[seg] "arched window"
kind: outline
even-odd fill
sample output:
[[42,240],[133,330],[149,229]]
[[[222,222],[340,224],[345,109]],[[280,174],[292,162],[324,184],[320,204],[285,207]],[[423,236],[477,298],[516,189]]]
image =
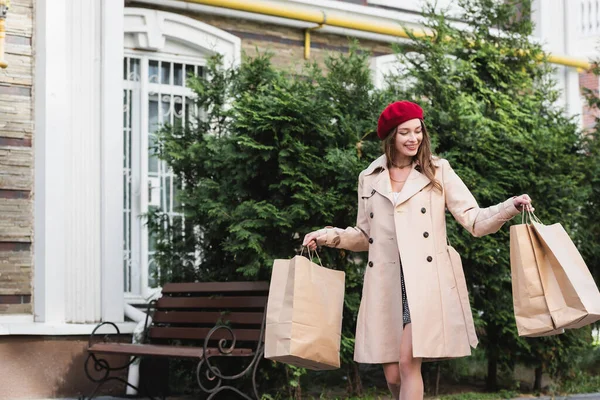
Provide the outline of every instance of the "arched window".
[[240,39],[226,32],[188,17],[166,12],[139,8],[125,8],[125,25],[123,72],[123,127],[123,182],[124,188],[123,211],[124,233],[124,289],[127,298],[132,301],[146,299],[156,291],[158,285],[154,279],[155,265],[153,259],[154,249],[153,240],[140,216],[156,206],[169,213],[171,218],[182,218],[175,211],[175,196],[179,182],[164,163],[154,155],[152,149],[157,129],[164,123],[175,125],[184,123],[198,112],[192,100],[193,92],[185,85],[188,74],[202,74],[208,58],[215,54],[222,54],[225,65],[238,65],[240,58]]

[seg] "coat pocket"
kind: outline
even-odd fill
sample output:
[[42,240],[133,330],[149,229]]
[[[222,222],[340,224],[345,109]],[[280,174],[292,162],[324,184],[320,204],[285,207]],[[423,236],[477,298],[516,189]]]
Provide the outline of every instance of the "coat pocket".
[[451,258],[447,249],[446,251],[438,253],[436,256],[438,260],[437,263],[438,274],[442,288],[449,289],[454,289],[457,285],[457,281]]
[[453,274],[455,278],[455,282],[460,300],[461,310],[463,314],[466,331],[470,345],[474,348],[477,346],[478,342],[477,336],[475,330],[466,281],[463,269],[460,255],[452,246],[448,246],[448,253],[452,266]]

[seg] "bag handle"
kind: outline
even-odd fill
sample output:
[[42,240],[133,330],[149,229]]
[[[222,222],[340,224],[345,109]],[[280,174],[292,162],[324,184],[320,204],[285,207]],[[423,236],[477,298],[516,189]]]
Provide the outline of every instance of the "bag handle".
[[521,214],[522,214],[522,224],[526,224],[524,223],[530,224],[533,222],[540,223],[538,224],[543,224],[539,218],[534,214],[534,212],[528,210],[524,210]]
[[[302,246],[301,252],[300,254],[302,257],[305,248],[306,248],[308,253],[308,257],[311,262],[313,262],[313,256],[311,250],[306,246]],[[315,248],[314,253],[319,261],[319,265],[323,267],[321,260]]]

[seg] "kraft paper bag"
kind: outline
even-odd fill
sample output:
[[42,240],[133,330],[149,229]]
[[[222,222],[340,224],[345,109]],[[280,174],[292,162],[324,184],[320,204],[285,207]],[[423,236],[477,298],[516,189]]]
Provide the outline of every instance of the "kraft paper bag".
[[519,225],[510,226],[510,254],[511,278],[515,319],[519,336],[530,337],[548,336],[563,333],[564,329],[556,329],[550,314],[539,270],[545,266],[538,263],[535,250],[541,251],[541,245],[530,225],[524,223]]
[[297,256],[290,260],[274,260],[267,306],[265,341],[265,358],[304,368],[315,370],[328,370],[340,368],[340,351],[342,320],[345,284],[345,272],[325,268],[314,263],[302,256]]
[[546,272],[542,277],[546,299],[555,325],[560,328],[579,328],[593,323],[600,320],[600,293],[586,264],[576,247],[561,224],[544,225],[538,220],[531,223],[535,233],[540,240],[545,258],[543,263],[546,267],[539,269]]

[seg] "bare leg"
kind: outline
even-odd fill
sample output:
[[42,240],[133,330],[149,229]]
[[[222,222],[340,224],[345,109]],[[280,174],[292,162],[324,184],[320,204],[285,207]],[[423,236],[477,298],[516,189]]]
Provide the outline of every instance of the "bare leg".
[[398,400],[400,393],[400,374],[399,363],[387,363],[383,365],[385,378],[389,389],[391,393],[394,400]]
[[424,388],[421,370],[422,358],[413,358],[412,333],[412,324],[408,323],[404,329],[400,349],[400,360],[399,367],[402,384],[401,387],[400,400],[423,400],[424,394]]

